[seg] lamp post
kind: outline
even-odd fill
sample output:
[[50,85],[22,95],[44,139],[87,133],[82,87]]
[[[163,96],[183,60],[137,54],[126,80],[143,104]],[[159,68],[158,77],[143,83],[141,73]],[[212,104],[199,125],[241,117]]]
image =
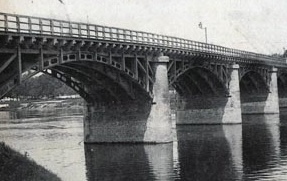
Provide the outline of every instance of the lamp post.
[[207,44],[207,27],[203,27],[202,24],[202,22],[200,22],[198,26],[199,26],[200,29],[204,29],[205,31],[205,41]]

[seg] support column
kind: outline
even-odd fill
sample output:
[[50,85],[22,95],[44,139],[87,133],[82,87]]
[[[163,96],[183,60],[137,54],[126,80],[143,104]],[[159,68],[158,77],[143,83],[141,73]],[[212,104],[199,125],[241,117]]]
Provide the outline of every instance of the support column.
[[153,87],[153,100],[149,99],[149,97],[140,91],[137,92],[135,100],[129,100],[117,103],[97,103],[95,102],[87,105],[85,113],[84,124],[84,139],[85,143],[163,143],[172,141],[172,134],[170,114],[170,103],[167,72],[167,65],[169,58],[165,56],[161,56],[153,63],[153,67],[155,74],[155,81]]
[[170,103],[169,87],[168,76],[168,68],[169,56],[158,56],[157,61],[152,64],[155,74],[155,81],[153,85],[153,100],[150,113],[147,122],[147,130],[145,133],[145,140],[150,141],[148,140],[159,142],[173,142],[172,125],[171,119],[170,112],[171,114]]
[[270,78],[271,77],[269,88],[269,92],[267,98],[265,102],[264,113],[271,114],[278,114],[279,112],[279,104],[278,93],[277,76],[277,68],[273,67],[271,71],[269,73],[271,74]]
[[225,107],[223,116],[222,123],[232,124],[235,123],[242,123],[241,108],[240,92],[239,79],[239,65],[234,63],[230,69],[231,73],[230,75],[229,90],[229,96]]

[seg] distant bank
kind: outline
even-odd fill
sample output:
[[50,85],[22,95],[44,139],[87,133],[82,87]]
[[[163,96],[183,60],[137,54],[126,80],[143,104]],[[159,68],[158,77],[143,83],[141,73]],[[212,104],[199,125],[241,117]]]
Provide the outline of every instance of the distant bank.
[[12,110],[19,109],[36,110],[55,109],[60,109],[64,108],[71,109],[83,109],[84,104],[84,100],[80,98],[67,98],[63,99],[49,99],[23,100],[12,100],[4,101],[0,102],[0,110]]

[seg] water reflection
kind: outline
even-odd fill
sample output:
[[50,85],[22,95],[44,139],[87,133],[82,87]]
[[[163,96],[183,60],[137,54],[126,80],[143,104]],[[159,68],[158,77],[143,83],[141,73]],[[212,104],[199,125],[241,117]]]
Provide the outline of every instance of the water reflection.
[[172,148],[172,144],[146,145],[141,144],[135,145],[111,144],[103,145],[85,144],[85,153],[87,174],[87,178],[89,181],[100,180],[174,180],[173,169]]
[[287,180],[287,114],[283,112],[280,117],[276,115],[243,115],[243,125],[217,125],[179,126],[175,129],[176,133],[175,141],[170,144],[148,145],[113,145],[82,145],[83,135],[82,117],[75,111],[67,110],[59,111],[55,110],[50,112],[46,111],[26,112],[0,112],[0,139],[22,153],[26,150],[33,160],[60,176],[64,180],[84,180],[201,180]]
[[276,175],[272,174],[276,169],[280,161],[280,135],[279,124],[280,122],[279,115],[273,114],[275,115],[247,115],[243,116],[243,151],[244,172],[245,178],[254,179],[254,178],[269,179],[276,179]]
[[83,113],[83,109],[46,109],[42,110],[28,110],[14,111],[10,111],[10,118],[13,119],[31,118],[47,117],[60,116],[65,116],[78,115],[82,115]]
[[242,135],[239,128],[239,131],[234,132],[234,128],[231,126],[209,125],[207,126],[181,126],[177,128],[178,146],[179,159],[180,167],[180,177],[185,178],[189,180],[240,180],[242,176],[242,155],[241,146]]

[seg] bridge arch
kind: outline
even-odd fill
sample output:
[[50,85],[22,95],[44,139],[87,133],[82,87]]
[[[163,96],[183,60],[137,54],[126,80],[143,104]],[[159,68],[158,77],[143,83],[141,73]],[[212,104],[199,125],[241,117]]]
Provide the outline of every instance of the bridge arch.
[[240,84],[239,82],[240,88],[241,102],[243,102],[262,101],[266,100],[267,97],[269,92],[269,87],[267,83],[267,81],[261,74],[256,71],[252,70],[248,70],[250,71],[246,71],[240,78]]
[[[116,102],[129,99],[134,99],[137,91],[139,91],[149,97],[151,96],[147,90],[147,84],[143,74],[138,73],[137,77],[134,72],[130,69],[129,65],[123,67],[123,65],[112,57],[111,56],[93,52],[70,52],[65,54],[61,51],[60,55],[49,56],[40,58],[36,56],[30,57],[23,57],[22,64],[23,62],[21,80],[23,81],[40,72],[50,75],[60,80],[73,89],[88,102],[93,102],[97,101],[102,102]],[[18,77],[11,74],[10,80],[6,82],[7,85],[5,91],[1,92],[7,93],[18,85]],[[32,58],[33,60],[27,60]]]
[[281,98],[286,98],[287,96],[287,73],[285,72],[281,73],[278,76],[277,83],[278,81],[278,96]]
[[199,96],[203,95],[208,96],[225,96],[228,92],[228,90],[225,83],[218,77],[219,76],[207,68],[206,67],[196,66],[190,66],[187,68],[183,70],[185,71],[180,72],[177,76],[175,80],[170,82],[173,87],[177,90],[179,94],[186,96]]

